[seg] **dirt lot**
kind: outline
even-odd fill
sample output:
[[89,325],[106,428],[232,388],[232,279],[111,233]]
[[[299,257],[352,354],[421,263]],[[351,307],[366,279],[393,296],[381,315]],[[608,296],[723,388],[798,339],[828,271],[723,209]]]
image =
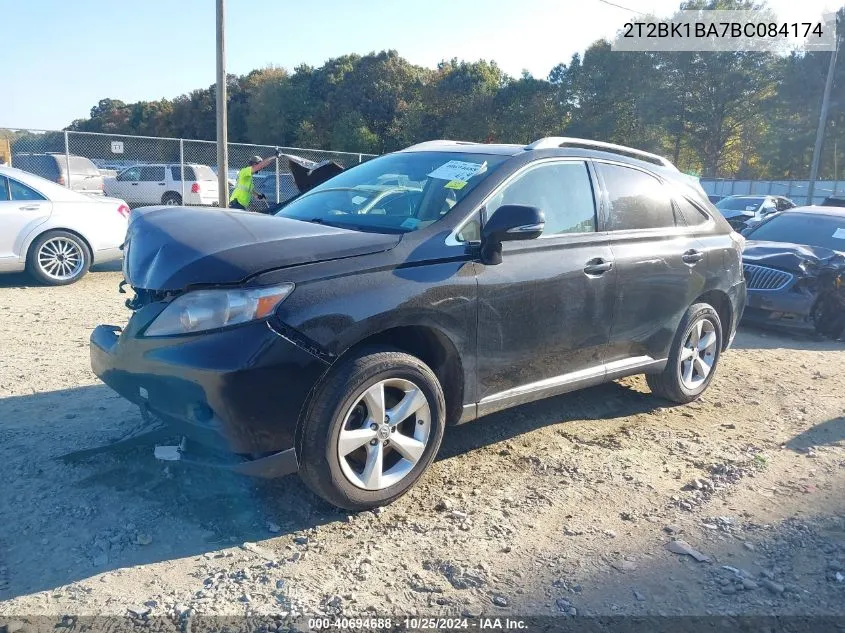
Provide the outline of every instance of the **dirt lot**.
[[[116,289],[121,275],[113,270],[93,273],[73,287],[50,289],[29,286],[26,277],[0,277],[0,622],[41,614],[104,614],[169,619],[176,623],[203,614],[287,613],[511,615],[552,614],[568,619],[592,615],[794,614],[845,615],[845,344],[743,329],[704,399],[679,408],[653,398],[640,377],[530,405],[447,431],[439,459],[417,488],[390,508],[354,515],[338,512],[312,496],[294,475],[271,483],[154,461],[151,445],[69,464],[54,459],[65,452],[101,444],[140,421],[136,411],[96,381],[89,368],[87,339],[95,323],[123,324],[129,316]],[[683,541],[705,560],[680,553]]]

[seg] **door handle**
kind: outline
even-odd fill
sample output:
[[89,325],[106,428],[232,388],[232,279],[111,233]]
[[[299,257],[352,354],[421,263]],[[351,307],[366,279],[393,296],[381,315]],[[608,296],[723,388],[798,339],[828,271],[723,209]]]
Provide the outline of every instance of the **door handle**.
[[692,265],[696,264],[703,259],[704,255],[702,252],[694,249],[692,249],[685,252],[682,256],[682,260],[686,263]]
[[19,207],[21,210],[30,211],[40,210],[40,205],[28,205]]
[[613,268],[613,261],[607,261],[601,258],[596,258],[587,262],[584,268],[584,273],[590,276],[599,276],[609,271]]
[[129,183],[133,186],[137,186],[138,184],[138,182],[131,182],[133,183]]

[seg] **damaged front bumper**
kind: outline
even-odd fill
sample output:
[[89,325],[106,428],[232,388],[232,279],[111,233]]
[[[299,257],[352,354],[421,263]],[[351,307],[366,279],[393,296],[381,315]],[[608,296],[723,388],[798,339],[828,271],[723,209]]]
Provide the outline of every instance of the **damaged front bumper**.
[[[175,456],[181,461],[213,466],[257,477],[276,477],[295,472],[298,468],[295,446],[297,424],[310,391],[325,371],[328,364],[274,332],[266,321],[190,336],[146,338],[138,335],[137,320],[147,323],[154,317],[144,308],[137,312],[125,330],[112,326],[100,325],[91,333],[90,348],[92,370],[101,380],[125,398],[138,405],[148,417],[162,422],[170,433],[188,439]],[[195,443],[211,449],[220,457],[201,457],[188,450]]]

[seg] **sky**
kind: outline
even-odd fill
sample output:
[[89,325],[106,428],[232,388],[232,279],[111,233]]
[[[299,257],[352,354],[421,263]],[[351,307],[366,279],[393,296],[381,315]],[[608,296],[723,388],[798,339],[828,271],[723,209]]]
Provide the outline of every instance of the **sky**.
[[[610,37],[638,12],[668,17],[679,7],[680,0],[482,0],[467,3],[450,0],[280,0],[227,0],[227,72],[237,74],[272,65],[291,69],[301,63],[317,66],[338,55],[395,49],[410,62],[432,68],[442,59],[495,60],[507,73],[517,76],[524,70],[545,78],[553,67],[603,37]],[[100,99],[108,97],[130,102],[173,97],[215,83],[215,0],[146,0],[130,3],[111,0],[0,0],[0,20],[3,50],[12,52],[3,66],[3,97],[0,101],[0,126],[58,130],[77,118],[84,118]],[[769,5],[784,21],[809,21],[842,4],[835,0],[769,0]]]

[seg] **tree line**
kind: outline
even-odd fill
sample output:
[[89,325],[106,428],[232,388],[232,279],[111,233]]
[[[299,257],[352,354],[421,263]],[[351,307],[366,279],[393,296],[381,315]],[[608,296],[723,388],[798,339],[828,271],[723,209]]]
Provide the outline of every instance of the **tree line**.
[[[629,145],[667,156],[684,171],[702,176],[756,179],[805,179],[808,174],[830,53],[674,52],[614,52],[608,40],[600,40],[553,68],[546,79],[523,72],[520,77],[509,76],[493,61],[446,60],[433,69],[410,64],[395,51],[337,57],[318,67],[300,65],[291,72],[275,66],[228,78],[229,141],[376,153],[392,151],[426,139],[446,138],[486,142],[527,143],[547,135],[577,136]],[[69,130],[207,139],[215,139],[215,89],[214,85],[171,99],[127,103],[114,99],[101,99],[86,119],[72,121]],[[823,179],[841,178],[845,167],[845,52],[838,58],[820,174]],[[681,5],[681,9],[724,8],[760,8],[750,0],[692,0]],[[845,31],[845,7],[838,12],[839,32]]]

